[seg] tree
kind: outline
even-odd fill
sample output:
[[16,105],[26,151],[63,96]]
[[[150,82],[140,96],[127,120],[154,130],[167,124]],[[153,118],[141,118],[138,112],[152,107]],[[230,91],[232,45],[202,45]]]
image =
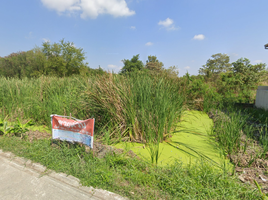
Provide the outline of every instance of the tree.
[[22,52],[13,53],[3,58],[1,58],[0,63],[1,75],[7,77],[13,77],[22,78],[24,75],[25,77],[25,69],[28,63],[27,64],[26,57],[27,52],[20,51]]
[[39,77],[43,75],[49,75],[47,74],[48,68],[48,62],[46,58],[46,57],[42,51],[42,49],[38,47],[35,47],[35,48],[31,50],[26,52],[26,60],[27,64],[25,67],[25,76],[29,78],[35,77],[35,78]]
[[148,56],[148,60],[146,61],[146,65],[145,67],[146,69],[160,73],[162,70],[163,72],[163,68],[164,64],[161,62],[159,62],[156,56]]
[[168,77],[173,78],[178,78],[179,72],[178,68],[175,66],[171,66],[167,69],[165,69],[165,72]]
[[134,56],[133,56],[131,60],[125,59],[121,61],[124,63],[124,67],[121,69],[120,74],[124,74],[132,72],[135,72],[143,69],[144,67],[143,63],[139,59],[139,54],[138,54]]
[[42,49],[44,54],[46,55],[49,62],[49,66],[50,74],[54,74],[60,76],[60,77],[65,76],[69,76],[73,74],[79,74],[81,68],[85,68],[86,66],[87,65],[82,62],[85,60],[85,53],[82,48],[78,48],[71,42],[65,42],[63,38],[59,43],[50,44],[49,42],[45,42],[43,43],[43,47]]
[[222,72],[226,72],[230,70],[231,66],[231,65],[229,62],[230,60],[228,55],[227,54],[223,54],[219,53],[211,56],[213,58],[207,60],[206,65],[203,65],[202,68],[199,69],[199,74],[207,76],[208,78],[212,76],[212,75],[219,74]]
[[231,64],[233,65],[232,70],[234,74],[237,78],[237,81],[239,81],[241,85],[249,86],[250,85],[254,86],[254,85],[260,81],[260,77],[262,76],[262,72],[264,72],[266,65],[267,64],[261,63],[254,65],[250,64],[250,63],[249,59],[245,58],[241,58]]
[[171,66],[167,69],[163,68],[164,64],[158,60],[156,56],[148,56],[148,60],[146,62],[145,69],[149,71],[152,75],[156,75],[157,74],[163,76],[165,76],[171,78],[178,78],[179,71],[177,67],[173,66]]

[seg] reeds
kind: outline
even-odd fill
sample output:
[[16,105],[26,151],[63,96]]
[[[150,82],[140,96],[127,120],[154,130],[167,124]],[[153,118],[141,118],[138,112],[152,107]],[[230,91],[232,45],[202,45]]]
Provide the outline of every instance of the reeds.
[[182,112],[183,102],[184,98],[179,93],[178,86],[168,79],[164,77],[154,77],[145,73],[139,73],[126,76],[111,74],[106,74],[95,77],[71,77],[65,78],[45,77],[41,77],[37,79],[0,79],[0,112],[2,119],[7,115],[14,120],[17,118],[24,119],[32,119],[36,123],[42,124],[50,126],[50,114],[68,115],[70,113],[77,118],[83,119],[93,117],[96,119],[96,134],[101,138],[102,132],[106,140],[111,140],[118,141],[122,139],[146,144],[153,157],[153,162],[157,162],[159,154],[158,144],[170,136],[170,131],[179,120]]
[[70,113],[77,118],[95,117],[99,129],[103,128],[106,124],[106,129],[109,129],[111,137],[126,138],[132,141],[148,143],[153,142],[162,141],[169,136],[170,131],[175,122],[179,120],[182,110],[183,99],[176,85],[162,77],[153,77],[147,74],[141,73],[127,76],[122,76],[114,74],[106,74],[101,76],[88,78],[82,77],[57,78],[53,77],[41,77],[37,79],[12,79],[0,78],[0,113],[3,118],[8,115],[10,119],[32,119],[38,123],[48,125],[50,124],[50,114],[57,114],[68,115]]
[[182,110],[183,99],[174,85],[162,78],[154,78],[147,74],[140,73],[127,76],[120,76],[112,74],[96,78],[91,87],[86,93],[89,97],[89,101],[87,105],[93,111],[97,113],[103,113],[102,120],[111,124],[111,135],[119,128],[121,133],[121,138],[126,138],[132,141],[138,142],[155,144],[162,141],[169,136],[170,131],[175,122],[179,120]]
[[63,114],[62,115],[71,113],[78,118],[86,118],[88,114],[83,108],[80,102],[82,97],[81,94],[88,80],[75,77],[63,78],[45,77],[41,77],[37,79],[29,79],[25,78],[21,80],[19,79],[13,79],[0,78],[0,116],[4,119],[8,115],[11,120],[15,121],[17,117],[21,119],[33,119],[34,122],[46,125],[50,125],[50,115],[53,114]]

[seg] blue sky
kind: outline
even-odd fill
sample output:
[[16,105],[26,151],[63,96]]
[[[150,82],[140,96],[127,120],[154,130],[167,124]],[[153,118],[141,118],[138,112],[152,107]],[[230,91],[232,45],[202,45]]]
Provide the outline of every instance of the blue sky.
[[268,17],[267,12],[268,0],[136,0],[29,0],[25,1],[19,0],[1,1],[0,12],[0,56],[6,56],[13,52],[32,50],[36,46],[41,46],[44,41],[58,42],[63,38],[67,41],[73,42],[75,46],[83,48],[86,53],[86,60],[91,68],[101,67],[106,70],[118,72],[123,65],[122,59],[131,59],[133,55],[140,54],[140,59],[145,63],[149,55],[156,55],[159,61],[163,62],[165,67],[175,66],[179,68],[180,76],[184,75],[187,70],[193,75],[198,74],[198,69],[215,53],[225,53],[229,55],[232,62],[242,57],[248,58],[253,65],[260,62],[268,63],[268,50],[264,50],[264,44],[268,43]]

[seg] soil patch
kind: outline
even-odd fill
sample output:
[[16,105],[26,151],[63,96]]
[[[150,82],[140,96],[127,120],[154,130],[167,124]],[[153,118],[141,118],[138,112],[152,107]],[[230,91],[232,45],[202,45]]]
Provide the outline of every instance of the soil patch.
[[26,135],[26,136],[30,141],[30,142],[34,140],[44,139],[48,139],[52,137],[52,135],[50,133],[38,131],[39,130],[32,131],[34,130],[30,130],[28,131],[27,131],[25,135]]
[[[96,142],[94,142],[93,147],[94,156],[98,157],[99,158],[103,158],[108,154],[114,153],[118,155],[120,154],[124,154],[128,157],[132,158],[136,158],[139,159],[139,157],[131,150],[127,151],[127,152],[122,149],[118,149],[108,145],[104,145],[100,143]],[[87,149],[89,149],[88,146]]]

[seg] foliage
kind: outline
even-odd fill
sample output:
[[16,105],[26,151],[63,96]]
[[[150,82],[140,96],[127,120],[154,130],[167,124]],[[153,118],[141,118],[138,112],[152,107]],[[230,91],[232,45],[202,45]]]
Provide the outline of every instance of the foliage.
[[218,74],[219,74],[222,72],[226,72],[230,70],[231,66],[231,65],[229,62],[229,57],[227,54],[223,54],[219,53],[211,56],[213,58],[207,60],[206,65],[203,65],[202,68],[199,69],[199,74],[204,75],[209,78],[213,75]]
[[28,127],[32,126],[33,124],[32,125],[32,120],[30,120],[24,124],[17,118],[17,124],[16,122],[10,132],[11,133],[15,135],[16,136],[20,136],[22,138],[27,131],[29,131]]
[[250,64],[250,61],[246,58],[241,58],[234,62],[232,63],[233,67],[232,70],[237,80],[241,86],[242,87],[246,87],[247,89],[252,85],[254,85],[260,81],[260,77],[262,76],[262,73],[265,69],[266,64],[261,63],[254,65]]
[[0,125],[0,133],[4,136],[8,135],[10,133],[11,129],[8,125],[8,122],[6,121],[7,117],[3,120],[1,118]]
[[45,56],[42,52],[40,48],[35,48],[35,49],[25,52],[12,53],[12,54],[3,58],[0,58],[0,75],[6,77],[15,77],[19,78],[28,77],[38,77],[43,74],[46,74],[47,70],[47,61]]
[[60,143],[55,147],[51,144],[51,140],[35,140],[31,143],[26,140],[20,140],[17,138],[0,137],[0,147],[5,151],[10,151],[14,153],[18,156],[22,156],[36,162],[40,163],[50,169],[80,178],[81,183],[85,186],[90,186],[100,188],[111,191],[131,199],[165,199],[169,200],[178,199],[246,199],[261,199],[261,195],[255,190],[246,185],[241,183],[235,177],[231,177],[222,172],[217,170],[212,166],[204,162],[197,163],[187,166],[183,166],[180,162],[164,167],[159,167],[153,166],[141,160],[133,158],[127,158],[123,155],[117,155],[111,154],[102,159],[94,158],[91,153],[87,153],[84,146],[80,146],[77,144],[71,144],[64,142]]
[[[96,118],[96,132],[100,134],[107,132],[112,139],[128,138],[129,140],[156,143],[163,140],[169,136],[169,132],[180,115],[184,96],[179,94],[175,79],[170,80],[160,76],[153,77],[145,72],[125,76],[121,76],[113,74],[106,74],[89,77],[67,77],[63,78],[49,77],[42,77],[35,79],[0,79],[0,113],[3,118],[8,115],[13,122],[17,117],[21,119],[31,119],[36,123],[50,126],[50,114],[68,115],[70,113],[80,119],[86,119],[92,117]],[[107,123],[108,125],[104,128]]]
[[30,51],[24,52],[13,53],[5,57],[0,57],[0,76],[12,78],[11,77],[19,78],[21,79],[25,77],[32,78],[37,78],[43,75],[48,76],[56,76],[61,77],[66,76],[70,76],[75,74],[88,75],[94,70],[89,68],[86,63],[82,62],[85,60],[85,54],[82,48],[75,47],[73,43],[62,40],[58,43],[50,44],[49,42],[43,43],[43,48],[36,47]]
[[51,72],[47,72],[51,75],[56,75],[60,77],[69,76],[75,74],[80,74],[80,69],[87,67],[85,66],[87,65],[82,62],[85,60],[85,53],[82,48],[76,48],[72,42],[65,42],[63,38],[60,42],[61,43],[56,43],[50,44],[49,42],[45,42],[44,41],[42,50],[45,56],[47,57],[48,61],[49,69],[51,69]]
[[[229,62],[229,57],[225,54],[216,54],[212,55],[213,59],[209,59],[206,64],[199,70],[200,76],[191,76],[187,73],[184,77],[182,77],[179,83],[184,89],[187,94],[189,102],[198,100],[204,100],[206,94],[210,94],[209,96],[216,98],[219,105],[225,102],[231,103],[234,102],[245,102],[249,103],[254,101],[257,85],[262,81],[267,80],[265,68],[265,64],[261,63],[254,65],[250,64],[250,61],[246,58],[241,58],[231,64]],[[196,106],[202,108],[207,105],[205,101],[204,104]]]
[[116,134],[120,129],[121,137],[133,141],[135,141],[146,143],[155,143],[163,141],[169,134],[174,122],[178,120],[181,114],[183,98],[177,91],[177,87],[163,78],[159,77],[152,77],[146,73],[131,73],[127,77],[110,74],[109,76],[98,77],[93,84],[93,86],[86,93],[89,99],[87,107],[90,107],[94,115],[104,114],[101,118],[101,123],[112,123],[110,135],[117,138]]
[[158,60],[156,56],[148,56],[148,60],[146,61],[145,70],[146,72],[146,69],[148,73],[154,76],[156,75],[159,76],[165,77],[169,79],[169,78],[176,79],[178,78],[179,71],[177,67],[175,66],[171,66],[167,69],[163,68],[164,64]]
[[170,66],[169,68],[164,70],[164,74],[169,78],[178,78],[179,72],[178,68],[175,66]]
[[32,121],[30,120],[26,123],[24,124],[23,125],[17,117],[17,123],[16,123],[12,126],[7,125],[10,123],[7,121],[7,117],[5,117],[5,119],[0,121],[0,133],[4,136],[8,136],[12,135],[19,136],[22,138],[24,137],[24,135],[28,130],[27,128],[32,125]]
[[254,183],[257,187],[259,191],[260,195],[261,195],[263,200],[268,200],[267,194],[266,196],[265,193],[263,193],[260,186],[257,182],[258,181],[254,180]]
[[42,76],[36,79],[31,79],[25,78],[21,79],[12,79],[0,78],[0,114],[3,118],[8,115],[12,121],[16,121],[16,118],[23,119],[32,119],[34,122],[50,126],[50,115],[53,114],[68,115],[71,113],[78,118],[86,119],[87,117],[91,117],[89,111],[84,109],[82,102],[85,99],[80,95],[85,90],[86,86],[90,88],[88,77],[67,77],[63,78],[49,77],[44,77]]
[[131,60],[125,59],[121,61],[125,64],[124,65],[122,69],[121,68],[120,74],[124,74],[132,72],[135,72],[143,69],[144,67],[143,63],[139,59],[139,54],[138,54],[134,56],[133,56]]
[[148,60],[146,62],[145,68],[149,70],[153,71],[157,73],[159,73],[164,70],[163,69],[164,64],[161,62],[159,62],[156,56],[148,56]]

